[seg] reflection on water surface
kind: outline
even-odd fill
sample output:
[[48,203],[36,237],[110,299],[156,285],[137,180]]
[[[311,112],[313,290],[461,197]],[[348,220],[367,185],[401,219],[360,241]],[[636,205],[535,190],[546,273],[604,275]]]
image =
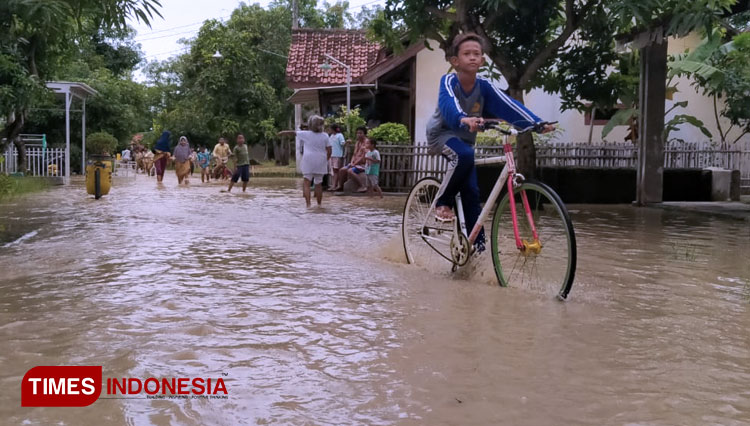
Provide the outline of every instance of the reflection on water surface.
[[[745,222],[623,206],[571,206],[579,243],[578,275],[569,303],[557,303],[525,289],[496,287],[487,259],[468,273],[450,276],[448,264],[424,270],[403,264],[398,234],[403,197],[370,198],[326,196],[323,209],[306,210],[297,181],[254,179],[247,194],[220,194],[218,185],[179,188],[168,179],[163,188],[141,176],[134,182],[117,182],[111,194],[95,202],[76,185],[0,204],[0,358],[2,362],[0,416],[12,424],[422,424],[740,424],[750,421],[748,310],[750,294],[750,230]],[[105,377],[226,377],[229,400],[100,400],[88,408],[20,408],[19,384],[24,373],[34,365],[103,365]]]

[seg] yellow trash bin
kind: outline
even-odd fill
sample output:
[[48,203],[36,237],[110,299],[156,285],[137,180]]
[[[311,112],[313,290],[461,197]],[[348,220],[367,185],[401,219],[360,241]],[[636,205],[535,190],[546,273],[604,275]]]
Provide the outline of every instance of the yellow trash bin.
[[111,187],[112,173],[112,162],[101,158],[87,160],[86,173],[86,183],[87,193],[95,196],[95,199],[99,199],[103,195],[107,195],[109,192]]

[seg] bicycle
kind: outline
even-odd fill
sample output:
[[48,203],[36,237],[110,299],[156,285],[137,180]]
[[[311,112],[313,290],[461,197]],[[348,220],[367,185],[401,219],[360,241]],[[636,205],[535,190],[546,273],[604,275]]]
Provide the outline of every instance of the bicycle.
[[[454,220],[446,222],[439,220],[435,214],[435,206],[441,182],[433,177],[426,177],[417,182],[408,195],[404,208],[402,227],[403,244],[408,264],[423,263],[435,252],[452,263],[452,272],[467,264],[473,253],[474,242],[492,212],[490,251],[496,276],[501,286],[506,287],[512,282],[536,286],[556,294],[558,299],[563,300],[567,298],[573,283],[576,266],[576,244],[573,226],[566,208],[558,195],[548,186],[540,182],[525,178],[516,170],[510,137],[532,130],[539,130],[546,123],[519,131],[513,128],[506,130],[497,127],[499,123],[495,121],[486,121],[480,130],[498,129],[503,135],[503,156],[475,160],[475,165],[505,164],[487,200],[473,229],[467,233],[460,196],[456,196]],[[509,222],[513,231],[503,226]]]

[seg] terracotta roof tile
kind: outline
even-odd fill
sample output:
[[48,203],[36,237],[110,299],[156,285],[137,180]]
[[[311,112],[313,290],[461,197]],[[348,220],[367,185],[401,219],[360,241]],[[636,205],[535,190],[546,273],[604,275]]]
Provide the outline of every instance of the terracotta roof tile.
[[324,70],[319,67],[324,61],[323,54],[327,53],[345,64],[351,66],[352,82],[357,82],[377,61],[380,44],[368,40],[364,31],[356,30],[326,29],[297,29],[292,31],[292,42],[290,47],[286,75],[287,82],[290,87],[295,88],[335,85],[341,85],[346,83],[346,69],[329,61],[333,68],[328,71],[327,76]]

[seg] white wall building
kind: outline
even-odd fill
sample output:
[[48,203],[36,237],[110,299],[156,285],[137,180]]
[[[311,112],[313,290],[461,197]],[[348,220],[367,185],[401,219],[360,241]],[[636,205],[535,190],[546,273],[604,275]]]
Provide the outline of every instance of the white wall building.
[[[417,71],[415,117],[415,141],[419,144],[425,143],[425,125],[436,108],[440,77],[450,71],[450,64],[445,60],[444,53],[439,47],[436,41],[430,40],[432,50],[423,49],[416,55]],[[559,122],[559,126],[563,132],[557,140],[561,142],[587,142],[589,138],[590,126],[585,124],[585,115],[574,110],[562,111],[560,96],[535,89],[526,94],[525,103],[535,114],[546,120]],[[670,109],[675,102],[688,101],[688,108],[677,108],[666,117],[665,122],[678,114],[688,114],[700,119],[713,135],[713,141],[719,141],[719,134],[714,116],[713,99],[704,95],[691,85],[691,81],[684,77],[674,79],[672,83],[677,84],[679,92],[675,93],[672,100],[666,100],[666,110]],[[679,130],[671,133],[669,138],[679,138],[689,142],[702,142],[708,139],[700,130],[691,125],[683,124]],[[669,40],[669,54],[681,53],[698,45],[701,41],[699,36],[691,35],[685,38]],[[627,126],[618,126],[605,139],[611,142],[623,142],[627,133]],[[592,143],[602,143],[602,131],[604,124],[594,124],[592,138]],[[725,133],[730,126],[729,120],[720,117],[722,127]],[[740,135],[736,128],[727,140],[732,141]],[[503,80],[496,82],[499,88],[506,89],[508,84]],[[720,99],[719,112],[723,106]],[[746,134],[745,139],[750,139]]]

